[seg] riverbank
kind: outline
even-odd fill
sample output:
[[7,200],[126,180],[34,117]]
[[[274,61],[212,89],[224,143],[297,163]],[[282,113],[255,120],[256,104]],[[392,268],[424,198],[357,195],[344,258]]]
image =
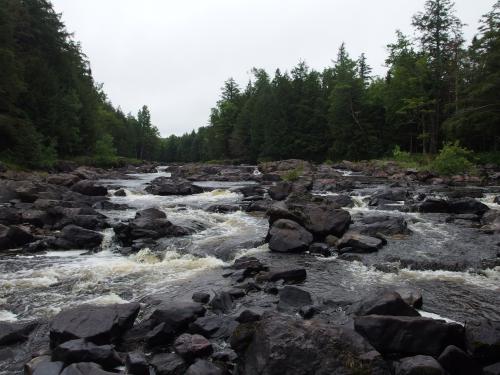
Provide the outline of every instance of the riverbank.
[[[498,362],[498,335],[499,307],[499,217],[495,168],[491,168],[479,181],[467,176],[446,179],[396,167],[380,169],[364,164],[315,165],[293,160],[245,167],[190,164],[164,168],[114,171],[82,170],[42,176],[8,175],[0,180],[3,203],[1,224],[11,233],[26,232],[33,237],[5,235],[9,241],[20,238],[28,242],[1,251],[0,308],[3,314],[0,359],[5,374],[14,374],[34,356],[29,368],[51,366],[72,375],[79,366],[95,367],[85,373],[121,372],[127,366],[130,373],[145,373],[149,365],[159,374],[189,373],[298,374],[344,373],[349,374],[403,374],[409,368],[434,368],[435,373],[463,373],[449,365],[460,360],[467,374],[481,373],[481,368]],[[95,362],[105,370],[97,370],[95,365],[69,365],[75,362]],[[379,330],[394,333],[378,338]],[[449,323],[432,318],[446,318]]]

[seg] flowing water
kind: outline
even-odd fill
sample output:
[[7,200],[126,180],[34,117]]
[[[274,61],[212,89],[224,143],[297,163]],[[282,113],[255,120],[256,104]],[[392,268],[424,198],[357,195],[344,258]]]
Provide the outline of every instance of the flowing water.
[[[321,258],[306,254],[298,255],[273,254],[262,244],[269,225],[264,216],[240,211],[227,214],[207,212],[206,208],[214,204],[238,203],[243,197],[232,189],[245,183],[204,182],[199,185],[211,190],[197,195],[161,197],[145,193],[144,188],[146,183],[159,176],[170,176],[166,171],[160,173],[133,175],[134,179],[101,181],[112,187],[124,187],[127,193],[125,197],[111,197],[112,202],[128,204],[131,208],[123,211],[103,211],[112,223],[134,217],[137,210],[152,207],[161,208],[172,223],[195,229],[195,234],[180,238],[164,239],[153,249],[145,249],[134,255],[124,256],[120,254],[111,229],[104,230],[105,239],[100,252],[88,255],[83,250],[51,251],[44,254],[29,256],[20,255],[0,258],[0,321],[11,321],[50,317],[64,308],[85,303],[105,304],[129,301],[145,301],[150,295],[161,294],[172,297],[187,298],[196,290],[217,290],[228,282],[220,276],[235,257],[247,254],[254,254],[275,267],[307,267],[308,277],[304,287],[310,290],[324,302],[353,302],[379,289],[404,286],[420,289],[424,296],[424,307],[426,311],[461,322],[477,316],[500,320],[500,269],[480,267],[480,260],[487,257],[496,250],[499,239],[495,236],[480,234],[477,230],[447,223],[442,215],[404,213],[397,211],[375,211],[368,208],[363,197],[371,195],[369,190],[354,191],[356,206],[350,210],[352,215],[403,215],[413,233],[406,238],[391,239],[386,247],[377,253],[366,257],[363,262],[350,262],[334,258]],[[426,266],[435,259],[445,264],[460,263],[463,259],[467,259],[467,267],[454,270],[434,270]],[[483,199],[494,209],[498,209],[490,195]]]

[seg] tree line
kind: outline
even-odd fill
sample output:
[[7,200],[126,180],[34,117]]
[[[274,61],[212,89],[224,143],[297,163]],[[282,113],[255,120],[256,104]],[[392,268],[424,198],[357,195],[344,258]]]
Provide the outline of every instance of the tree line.
[[453,2],[449,0],[428,0],[423,11],[415,15],[412,20],[416,37],[412,38],[397,30],[394,42],[388,44],[387,71],[385,77],[374,77],[364,54],[357,58],[350,57],[345,44],[341,45],[333,65],[321,71],[310,69],[305,62],[301,62],[289,72],[275,71],[273,76],[261,69],[253,69],[253,78],[243,89],[231,78],[225,82],[220,99],[212,110],[208,125],[179,137],[172,136],[164,140],[161,157],[165,161],[185,161],[230,160],[249,161],[298,158],[316,161],[345,159],[358,160],[389,155],[395,147],[413,153],[436,154],[445,142],[459,141],[461,145],[478,152],[497,151],[500,144],[500,1],[482,18],[478,32],[471,43],[466,47],[462,30],[464,25],[456,15]]
[[423,10],[412,18],[416,37],[410,37],[398,31],[394,41],[388,45],[387,74],[383,77],[374,76],[364,54],[356,58],[349,55],[346,45],[342,44],[332,65],[320,71],[309,68],[303,60],[289,72],[277,70],[271,74],[262,69],[253,69],[253,78],[242,88],[232,77],[224,83],[220,98],[211,112],[208,125],[183,135],[161,138],[146,105],[135,115],[125,113],[110,102],[100,85],[94,81],[88,59],[82,52],[80,44],[73,39],[48,0],[0,0],[0,160],[32,167],[50,167],[56,159],[86,158],[105,164],[120,157],[173,162],[224,160],[247,162],[293,158],[317,161],[345,159],[358,160],[390,155],[395,147],[412,153],[435,154],[445,142],[459,141],[461,145],[478,152],[498,151],[500,138],[500,1],[482,18],[477,34],[469,45],[465,43],[462,31],[464,24],[457,18],[452,0],[427,0]]
[[66,30],[59,14],[55,12],[51,3],[45,0],[0,0],[0,160],[32,167],[50,167],[54,160],[84,156],[107,162],[111,161],[117,156],[141,159],[159,159],[161,141],[158,130],[151,122],[148,108],[144,106],[136,116],[125,114],[110,103],[100,85],[93,80],[89,63],[80,46]]

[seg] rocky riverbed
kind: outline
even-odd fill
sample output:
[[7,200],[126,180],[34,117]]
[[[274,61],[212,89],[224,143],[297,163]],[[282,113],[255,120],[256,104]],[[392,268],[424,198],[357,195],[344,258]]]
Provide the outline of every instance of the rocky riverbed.
[[478,176],[440,177],[387,164],[376,167],[372,163],[313,165],[298,159],[252,166],[183,165],[130,167],[112,171],[70,167],[48,174],[4,172],[0,177],[0,374],[162,374],[468,374],[500,374],[500,218],[498,170],[487,165]]

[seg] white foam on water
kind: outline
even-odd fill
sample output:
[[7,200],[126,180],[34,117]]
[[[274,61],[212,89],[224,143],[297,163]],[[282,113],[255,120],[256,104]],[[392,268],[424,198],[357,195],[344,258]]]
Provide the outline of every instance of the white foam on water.
[[14,322],[18,320],[17,315],[9,311],[5,310],[0,310],[0,321],[7,322]]
[[464,326],[465,324],[461,322],[458,322],[448,318],[440,316],[440,315],[434,313],[428,312],[421,310],[417,310],[420,314],[422,317],[431,318],[437,320],[443,320],[448,323],[456,323],[461,325]]
[[484,194],[486,195],[482,198],[478,199],[480,202],[486,205],[491,209],[496,210],[500,210],[500,205],[494,202],[495,198],[498,197],[498,194]]
[[122,299],[121,297],[114,293],[111,293],[104,295],[88,300],[84,301],[83,304],[101,305],[120,304],[128,303],[129,301]]

